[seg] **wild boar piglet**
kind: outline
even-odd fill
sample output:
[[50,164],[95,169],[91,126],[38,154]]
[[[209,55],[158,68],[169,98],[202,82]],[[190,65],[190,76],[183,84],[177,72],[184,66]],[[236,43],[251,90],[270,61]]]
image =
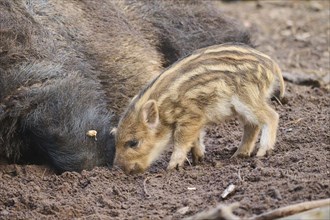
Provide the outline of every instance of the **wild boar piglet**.
[[206,125],[219,123],[236,116],[243,124],[244,132],[241,143],[233,156],[249,156],[254,149],[258,134],[261,130],[260,146],[257,152],[257,156],[263,156],[274,147],[279,117],[267,102],[273,92],[275,85],[279,84],[280,97],[284,96],[284,81],[278,65],[268,56],[254,49],[242,44],[223,44],[204,48],[196,51],[189,56],[175,63],[163,72],[153,80],[133,98],[119,122],[118,127],[114,130],[116,146],[116,163],[120,165],[126,173],[144,172],[168,145],[172,143],[174,147],[168,167],[170,169],[183,165],[189,151],[192,152],[193,162],[196,163],[203,158],[205,150],[203,142],[203,129]]

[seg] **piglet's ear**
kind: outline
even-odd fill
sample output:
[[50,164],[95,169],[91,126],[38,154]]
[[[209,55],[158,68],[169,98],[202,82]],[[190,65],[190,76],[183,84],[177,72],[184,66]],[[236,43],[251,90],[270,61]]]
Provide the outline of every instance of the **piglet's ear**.
[[142,114],[144,122],[151,128],[155,128],[158,126],[159,122],[159,114],[157,104],[155,100],[149,100],[143,105],[142,110]]

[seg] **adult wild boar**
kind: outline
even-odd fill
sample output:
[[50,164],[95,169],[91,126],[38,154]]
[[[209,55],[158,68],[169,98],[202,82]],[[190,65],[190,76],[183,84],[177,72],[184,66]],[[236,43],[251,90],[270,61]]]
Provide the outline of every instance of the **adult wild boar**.
[[[87,75],[94,73],[89,66],[70,54],[75,51],[66,46],[67,52],[59,45],[63,40],[56,41],[52,39],[61,36],[39,23],[33,16],[35,12],[29,10],[31,6],[18,1],[1,1],[0,59],[1,73],[0,83],[1,87],[0,94],[0,155],[6,158],[11,162],[48,163],[58,171],[90,169],[98,165],[112,165],[114,151],[112,136],[109,134],[111,115],[106,106],[105,95],[98,79]],[[91,129],[98,131],[97,139],[86,137],[86,132]]]
[[[20,0],[16,1],[0,0],[0,157],[12,162],[39,163],[46,163],[58,171],[79,171],[97,166],[112,165],[115,152],[113,138],[108,131],[115,125],[117,118],[128,101],[148,80],[177,59],[193,50],[203,46],[230,41],[249,43],[248,33],[210,7],[209,3],[198,1],[194,3],[182,3],[162,1],[114,1],[98,0],[66,1]],[[85,135],[90,129],[97,132],[95,138]]]

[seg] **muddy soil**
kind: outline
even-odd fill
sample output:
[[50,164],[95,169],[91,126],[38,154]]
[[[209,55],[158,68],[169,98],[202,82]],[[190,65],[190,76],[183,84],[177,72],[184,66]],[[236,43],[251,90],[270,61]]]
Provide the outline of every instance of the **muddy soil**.
[[[126,176],[117,166],[110,170],[100,167],[80,173],[66,172],[57,176],[48,167],[33,165],[0,165],[0,219],[69,219],[73,218],[90,219],[179,219],[189,216],[220,203],[240,202],[241,206],[236,212],[239,216],[248,217],[291,204],[330,197],[330,134],[329,130],[330,124],[329,115],[330,111],[329,82],[329,65],[330,6],[328,1],[261,1],[261,3],[251,2],[219,3],[219,7],[229,15],[242,20],[247,27],[251,28],[257,48],[278,60],[283,70],[291,74],[299,73],[308,74],[321,82],[321,87],[291,84],[287,82],[287,104],[281,105],[273,100],[272,104],[280,114],[280,123],[277,143],[274,151],[265,158],[230,159],[240,141],[242,129],[236,120],[217,126],[208,128],[205,140],[207,151],[205,160],[202,165],[194,166],[186,165],[185,169],[169,172],[165,171],[171,151],[166,153],[145,174]],[[226,199],[221,199],[221,194],[230,183],[236,184],[236,190]]]

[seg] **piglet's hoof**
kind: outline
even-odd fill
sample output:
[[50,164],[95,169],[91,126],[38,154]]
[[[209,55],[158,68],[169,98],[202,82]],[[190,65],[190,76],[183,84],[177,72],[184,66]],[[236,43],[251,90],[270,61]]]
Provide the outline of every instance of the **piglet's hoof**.
[[195,156],[193,153],[192,157],[192,161],[194,166],[195,166],[202,163],[204,160],[204,156]]
[[269,156],[271,154],[272,150],[273,149],[266,149],[266,150],[262,148],[260,148],[257,153],[256,156],[259,157]]
[[248,152],[243,152],[238,149],[233,155],[231,158],[231,159],[236,158],[246,158],[250,157],[250,153]]
[[167,168],[167,170],[174,170],[174,169],[179,171],[180,170],[182,169],[182,165],[181,165],[178,163],[170,163]]

